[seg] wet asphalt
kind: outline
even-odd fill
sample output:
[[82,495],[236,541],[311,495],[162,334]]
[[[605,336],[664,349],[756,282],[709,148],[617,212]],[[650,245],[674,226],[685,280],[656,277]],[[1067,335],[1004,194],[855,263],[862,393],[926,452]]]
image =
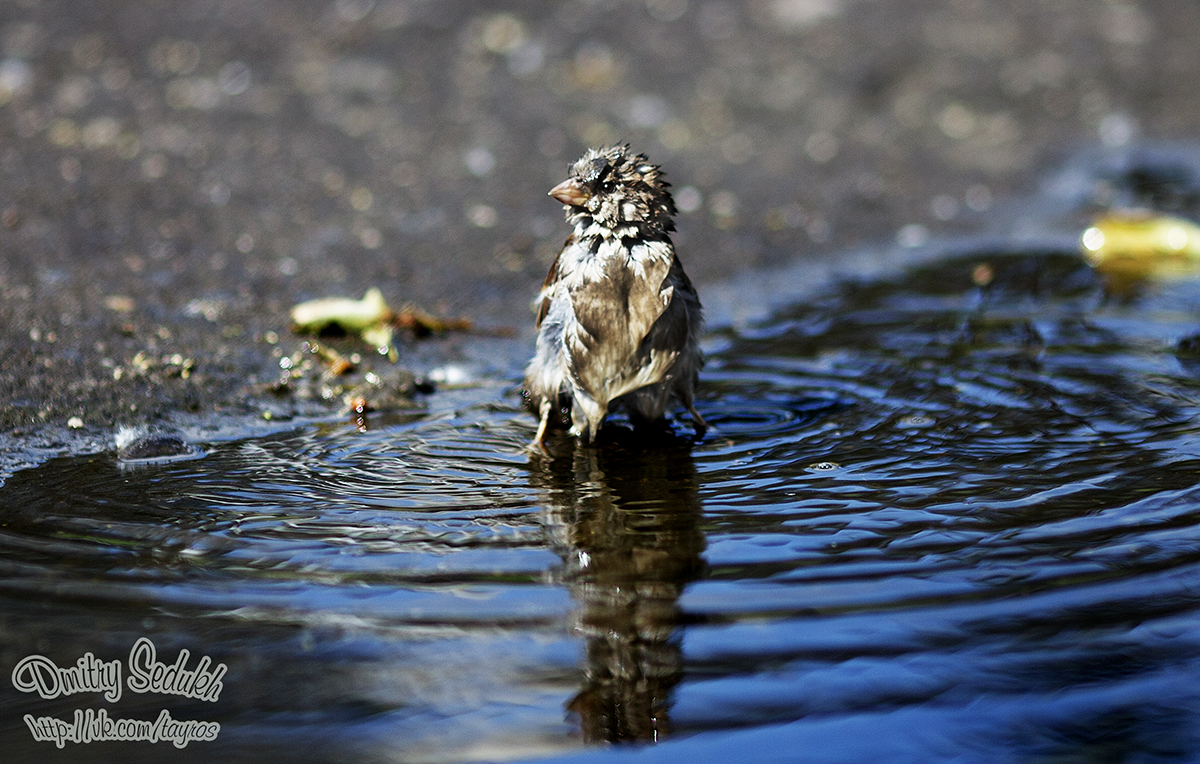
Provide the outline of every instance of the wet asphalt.
[[[567,232],[559,206],[545,195],[585,147],[625,140],[664,166],[681,208],[676,241],[686,267],[701,289],[741,273],[878,242],[909,247],[985,227],[997,203],[1034,192],[1046,169],[1083,146],[1126,148],[1166,141],[1193,142],[1200,116],[1199,6],[1194,3],[1045,0],[569,0],[537,2],[459,2],[440,0],[195,0],[184,2],[108,0],[8,0],[0,6],[0,425],[8,436],[59,439],[186,416],[254,419],[300,405],[279,385],[280,361],[303,346],[289,330],[288,310],[300,300],[381,289],[388,301],[530,333],[528,303]],[[419,351],[417,341],[400,335],[398,368]],[[337,411],[346,400],[333,394],[305,405]],[[433,345],[453,355],[455,337]]]

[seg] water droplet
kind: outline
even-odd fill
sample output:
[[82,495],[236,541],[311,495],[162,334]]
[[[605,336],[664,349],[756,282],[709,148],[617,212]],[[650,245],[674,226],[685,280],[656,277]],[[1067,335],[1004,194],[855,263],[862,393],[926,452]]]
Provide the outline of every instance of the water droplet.
[[810,464],[806,467],[809,471],[820,472],[826,472],[838,470],[842,467],[837,463],[829,461],[823,461]]

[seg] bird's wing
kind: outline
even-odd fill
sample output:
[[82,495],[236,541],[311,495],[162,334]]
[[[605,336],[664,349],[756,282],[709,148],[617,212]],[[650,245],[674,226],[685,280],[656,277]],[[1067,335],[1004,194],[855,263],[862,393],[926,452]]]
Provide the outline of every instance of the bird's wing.
[[659,381],[674,360],[678,351],[646,347],[643,341],[671,302],[674,289],[667,279],[674,259],[673,247],[667,242],[651,242],[634,246],[628,258],[606,258],[604,278],[579,283],[572,291],[575,316],[581,329],[579,342],[587,352],[572,354],[573,371],[580,386],[596,400],[607,402],[633,390]]
[[562,249],[551,265],[535,303],[541,301],[537,308],[536,327],[540,328],[550,308],[552,292],[558,277],[559,264],[564,252],[576,243],[577,238],[573,233],[566,241]]

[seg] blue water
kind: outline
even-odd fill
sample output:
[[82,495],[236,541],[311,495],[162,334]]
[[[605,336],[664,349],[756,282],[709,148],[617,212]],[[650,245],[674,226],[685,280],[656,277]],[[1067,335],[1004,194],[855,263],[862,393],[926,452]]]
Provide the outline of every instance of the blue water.
[[[446,762],[554,757],[584,761],[1174,762],[1200,760],[1200,367],[1185,340],[1198,332],[1200,285],[1180,282],[1116,296],[1071,252],[966,250],[896,275],[848,282],[749,327],[715,329],[698,405],[714,429],[697,443],[684,417],[668,432],[635,434],[618,421],[595,449],[555,439],[551,461],[525,454],[535,421],[518,408],[519,358],[493,383],[431,395],[426,412],[377,418],[364,433],[349,423],[312,425],[274,436],[196,446],[192,459],[125,463],[113,453],[59,459],[13,475],[0,490],[0,737],[13,760]],[[15,690],[6,675],[25,655],[41,654],[66,667],[85,654],[123,662],[139,637],[149,637],[167,664],[183,649],[228,667],[217,702],[128,692],[114,704],[91,692],[47,700]],[[167,743],[37,743],[21,716],[70,718],[76,708],[106,709],[112,717],[206,719],[221,724],[218,739],[176,750]]]

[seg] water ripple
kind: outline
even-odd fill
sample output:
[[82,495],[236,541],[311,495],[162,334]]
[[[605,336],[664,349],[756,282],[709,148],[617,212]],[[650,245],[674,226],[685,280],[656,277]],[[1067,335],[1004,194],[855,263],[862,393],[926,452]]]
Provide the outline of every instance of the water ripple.
[[[1193,332],[1200,287],[1179,285],[1114,301],[1072,254],[971,253],[882,281],[854,283],[728,338],[710,360],[698,406],[713,428],[696,443],[685,420],[649,437],[618,422],[593,449],[556,439],[554,460],[531,459],[524,450],[534,424],[505,387],[461,391],[429,412],[362,432],[345,425],[313,426],[285,435],[208,446],[188,459],[125,466],[113,455],[59,460],[13,476],[0,491],[0,591],[12,607],[0,622],[19,652],[51,633],[80,649],[94,649],[81,622],[102,622],[127,637],[153,629],[199,653],[231,644],[230,702],[216,714],[242,738],[281,745],[314,719],[346,751],[402,759],[425,719],[468,725],[485,742],[542,734],[552,747],[708,733],[708,739],[788,740],[802,726],[836,741],[897,714],[932,726],[953,755],[970,758],[983,740],[1017,759],[1029,752],[1015,728],[1084,735],[1154,698],[1148,724],[1166,725],[1177,742],[1200,728],[1195,691],[1200,669],[1200,378],[1175,356],[1178,339]],[[970,278],[982,262],[995,276],[985,289]],[[257,710],[269,693],[277,710],[268,725]],[[915,759],[939,758],[918,739]],[[1041,722],[1020,709],[1043,708]],[[441,758],[467,755],[450,745]]]

